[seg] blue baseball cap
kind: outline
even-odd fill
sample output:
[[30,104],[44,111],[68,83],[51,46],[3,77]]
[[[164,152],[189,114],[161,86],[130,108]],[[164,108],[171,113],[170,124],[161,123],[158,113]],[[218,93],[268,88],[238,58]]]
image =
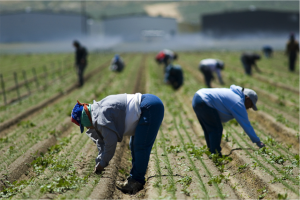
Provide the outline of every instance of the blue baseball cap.
[[71,121],[77,125],[81,127],[80,128],[81,133],[83,133],[84,129],[84,127],[81,123],[81,117],[83,109],[83,106],[78,103],[77,102],[73,109],[71,115]]

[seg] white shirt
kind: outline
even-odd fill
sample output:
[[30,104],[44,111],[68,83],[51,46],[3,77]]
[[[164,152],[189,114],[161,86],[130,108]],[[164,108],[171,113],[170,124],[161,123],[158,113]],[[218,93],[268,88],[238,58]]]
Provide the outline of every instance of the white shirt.
[[140,106],[142,93],[137,93],[135,94],[127,94],[127,103],[126,110],[125,125],[125,129],[124,136],[132,136],[135,134],[135,130],[139,120],[141,113]]
[[217,68],[217,65],[219,61],[218,60],[209,58],[210,59],[205,59],[200,61],[199,65],[200,67],[203,66],[209,67],[210,71],[212,72],[216,72],[217,75],[220,81],[221,75],[221,69]]

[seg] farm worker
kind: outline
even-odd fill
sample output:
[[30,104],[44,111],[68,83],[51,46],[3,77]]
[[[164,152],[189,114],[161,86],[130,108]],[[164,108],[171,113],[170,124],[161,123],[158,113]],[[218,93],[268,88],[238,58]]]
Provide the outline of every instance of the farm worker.
[[110,69],[113,71],[121,72],[124,68],[125,65],[124,62],[121,57],[117,54],[116,54],[112,60],[111,63]]
[[168,49],[165,49],[161,51],[157,54],[155,58],[157,63],[160,64],[164,64],[164,66],[165,68],[175,60],[178,58],[178,55],[172,51]]
[[114,155],[117,146],[117,142],[121,142],[124,136],[131,136],[129,145],[131,150],[132,160],[132,168],[130,172],[130,175],[124,184],[121,190],[126,193],[134,194],[143,188],[145,181],[145,175],[147,168],[151,151],[153,145],[164,116],[164,106],[161,100],[156,96],[152,94],[143,94],[137,93],[135,94],[124,94],[110,95],[98,102],[95,101],[91,104],[85,104],[78,101],[72,111],[71,117],[71,121],[80,127],[81,134],[86,126],[88,129],[86,133],[97,146],[99,153],[96,159],[95,158],[96,163],[94,171],[97,174],[102,172]]
[[243,53],[241,57],[241,61],[243,65],[245,72],[247,75],[251,75],[251,69],[253,65],[259,73],[260,72],[261,72],[258,68],[256,64],[256,61],[260,59],[260,55],[253,53]]
[[226,88],[212,88],[214,89],[205,88],[198,90],[195,94],[193,98],[192,105],[198,119],[204,131],[207,146],[212,154],[218,152],[221,156],[221,141],[223,128],[222,124],[234,118],[235,118],[250,138],[252,142],[257,144],[257,146],[261,148],[265,146],[259,139],[250,123],[246,109],[251,108],[256,111],[257,109],[256,104],[258,99],[257,94],[253,90],[234,85],[230,85],[230,89]]
[[266,58],[270,58],[271,57],[273,52],[273,48],[271,46],[267,45],[263,46],[262,50]]
[[184,79],[183,75],[183,71],[181,67],[182,66],[169,64],[166,68],[165,71],[165,76],[164,81],[166,84],[170,84],[175,90],[179,89],[183,84]]
[[208,88],[211,88],[211,84],[210,84],[212,79],[214,79],[213,72],[214,72],[217,74],[220,84],[224,85],[224,83],[222,79],[221,72],[224,68],[224,62],[223,62],[220,60],[215,59],[211,59],[209,58],[210,59],[205,59],[200,61],[199,66],[199,70],[203,73],[205,80],[205,82]]
[[297,57],[297,55],[299,51],[299,45],[298,41],[295,40],[295,38],[294,34],[291,34],[290,36],[290,40],[288,42],[286,46],[286,54],[288,55],[289,59],[289,69],[290,71],[294,71],[295,69],[295,65]]
[[79,85],[82,86],[83,84],[83,74],[85,69],[87,65],[87,56],[88,54],[86,48],[82,46],[81,45],[78,41],[75,40],[73,43],[73,45],[75,48],[76,49],[75,54],[75,65],[77,72],[79,81]]

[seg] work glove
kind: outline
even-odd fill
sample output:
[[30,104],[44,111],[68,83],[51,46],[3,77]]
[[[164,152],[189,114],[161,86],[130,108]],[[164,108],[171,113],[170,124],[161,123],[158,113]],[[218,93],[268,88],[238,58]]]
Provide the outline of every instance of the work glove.
[[259,141],[260,142],[256,142],[256,145],[260,148],[266,147],[265,146],[265,144],[263,142]]
[[99,164],[101,163],[99,163],[95,166],[94,173],[99,174],[100,174],[104,171],[106,170]]

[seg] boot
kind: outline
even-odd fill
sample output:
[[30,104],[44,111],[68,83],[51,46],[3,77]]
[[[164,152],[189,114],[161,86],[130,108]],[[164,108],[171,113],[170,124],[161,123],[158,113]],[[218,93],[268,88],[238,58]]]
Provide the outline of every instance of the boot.
[[143,184],[142,184],[139,182],[135,180],[131,177],[129,177],[126,182],[125,182],[121,188],[121,191],[125,193],[131,194],[135,194],[139,191],[143,189]]

